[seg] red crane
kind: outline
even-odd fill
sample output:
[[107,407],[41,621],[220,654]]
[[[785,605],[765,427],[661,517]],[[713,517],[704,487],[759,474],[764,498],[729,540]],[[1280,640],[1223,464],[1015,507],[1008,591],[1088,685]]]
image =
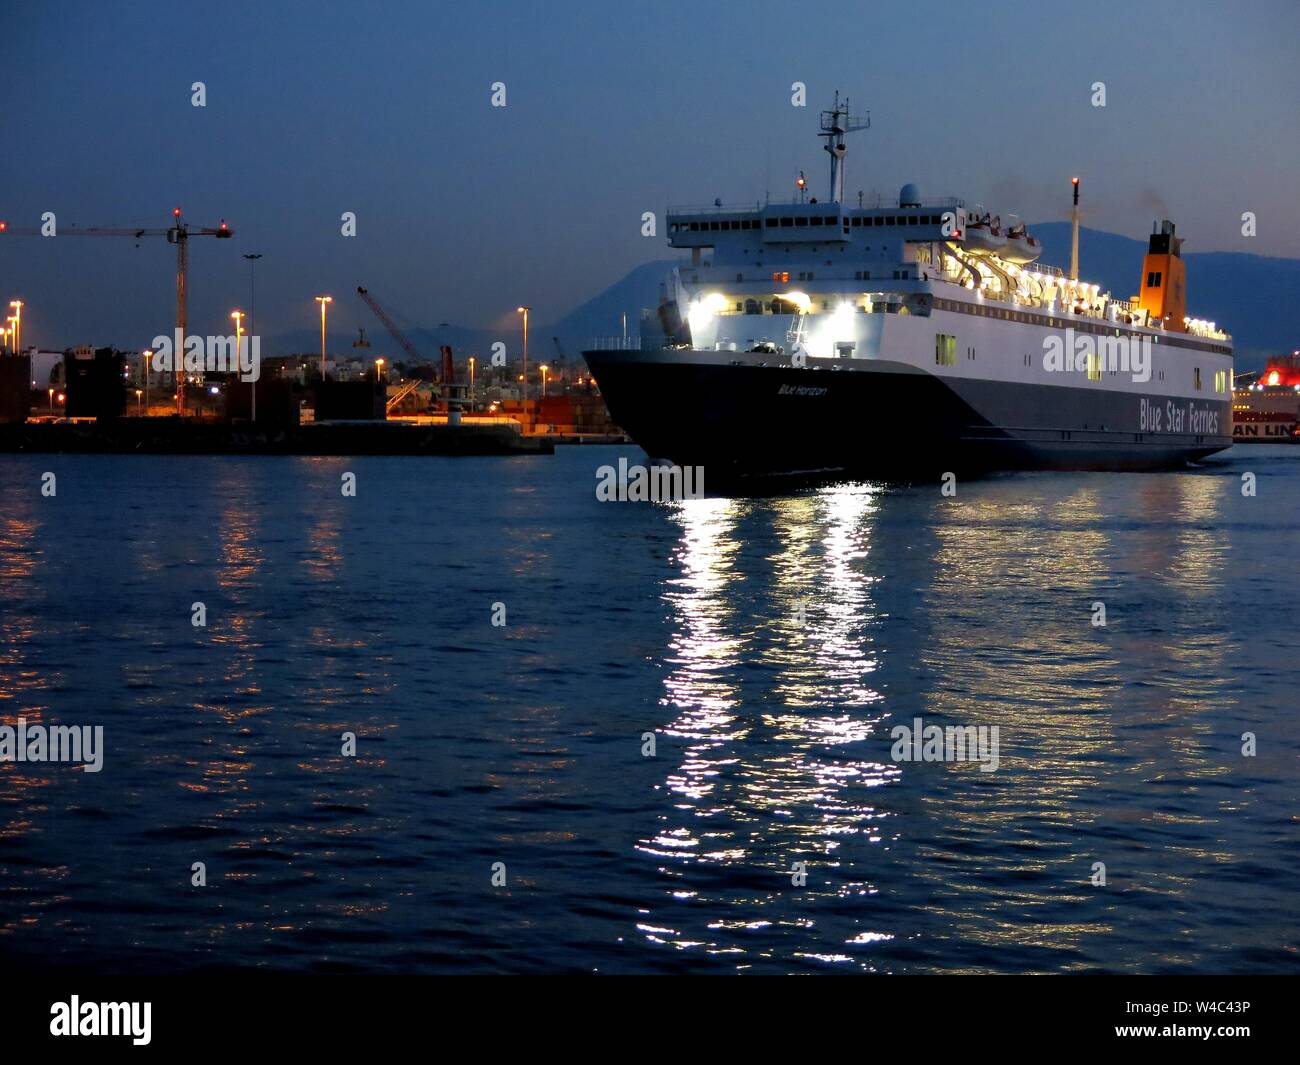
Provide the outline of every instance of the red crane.
[[[221,239],[229,239],[234,233],[223,220],[217,227],[196,227],[183,221],[180,207],[173,209],[173,226],[156,228],[147,227],[77,226],[62,227],[56,230],[55,236],[108,236],[138,238],[162,236],[177,247],[176,296],[177,303],[176,324],[183,338],[187,336],[188,260],[188,241],[191,236],[211,236]],[[184,413],[184,372],[174,372],[178,413]],[[0,233],[11,233],[15,235],[46,236],[40,229],[11,228],[4,222],[0,222]]]

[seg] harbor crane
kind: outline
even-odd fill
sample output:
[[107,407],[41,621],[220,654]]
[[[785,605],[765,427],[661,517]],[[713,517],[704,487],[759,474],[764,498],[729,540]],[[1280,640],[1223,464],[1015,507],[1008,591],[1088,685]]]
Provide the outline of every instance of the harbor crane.
[[[176,324],[183,342],[188,335],[187,305],[188,301],[188,240],[193,236],[210,236],[220,239],[227,239],[233,236],[233,232],[223,219],[216,227],[193,226],[183,220],[181,207],[173,209],[173,225],[166,227],[74,226],[59,227],[54,236],[94,236],[127,237],[138,240],[145,237],[164,237],[177,247],[176,293]],[[174,370],[178,414],[184,414],[184,372]],[[11,233],[15,235],[47,236],[41,229],[15,229],[0,221],[0,234]]]
[[[422,365],[426,361],[379,302],[366,288],[358,286],[357,293],[415,365]],[[448,389],[455,384],[454,363],[451,348],[444,346],[440,348],[441,364],[439,383]]]

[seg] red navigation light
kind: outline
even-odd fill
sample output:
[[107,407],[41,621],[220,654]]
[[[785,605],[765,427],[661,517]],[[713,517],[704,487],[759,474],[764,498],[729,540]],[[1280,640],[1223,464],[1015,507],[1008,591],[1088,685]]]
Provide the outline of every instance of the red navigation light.
[[7,228],[7,222],[3,221],[0,221],[0,232],[4,232]]
[[179,218],[181,215],[181,207],[176,207],[173,211],[174,217]]
[[1072,184],[1077,186],[1079,184],[1079,180],[1081,180],[1077,177],[1073,177],[1072,180]]

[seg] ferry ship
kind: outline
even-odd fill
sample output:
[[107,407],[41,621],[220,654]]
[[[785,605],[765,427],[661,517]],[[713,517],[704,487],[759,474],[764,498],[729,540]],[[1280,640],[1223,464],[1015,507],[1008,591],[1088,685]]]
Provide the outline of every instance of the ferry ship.
[[1262,372],[1239,375],[1234,383],[1233,400],[1233,438],[1235,443],[1300,443],[1300,350],[1289,355],[1270,358]]
[[829,197],[811,197],[801,173],[793,202],[669,209],[666,220],[670,246],[691,252],[664,283],[658,314],[643,312],[641,336],[597,342],[583,354],[615,419],[654,460],[706,467],[711,481],[784,475],[910,477],[942,472],[1026,469],[1138,470],[1177,467],[1231,446],[1232,340],[1217,324],[1187,316],[1181,242],[1169,220],[1153,227],[1137,296],[1123,300],[1078,277],[1078,178],[1073,179],[1073,246],[1069,271],[1038,264],[1040,245],[1025,226],[956,199],[925,200],[913,184],[903,186],[896,205],[844,203],[846,134],[870,127],[836,94],[832,109],[821,112],[820,136],[830,157]]

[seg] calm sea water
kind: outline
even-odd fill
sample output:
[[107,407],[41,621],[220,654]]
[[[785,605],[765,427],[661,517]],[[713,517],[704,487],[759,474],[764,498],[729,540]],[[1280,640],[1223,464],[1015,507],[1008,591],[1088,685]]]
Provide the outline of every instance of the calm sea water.
[[[0,721],[103,725],[105,768],[0,763],[0,966],[78,963],[133,973],[233,966],[308,971],[890,972],[1271,972],[1300,970],[1297,730],[1300,449],[1258,447],[1180,474],[1012,474],[959,485],[955,500],[930,487],[840,486],[776,498],[623,505],[595,501],[596,467],[634,449],[563,449],[554,457],[462,460],[5,456],[0,466]],[[914,720],[999,727],[1001,766],[892,760],[890,728]],[[340,495],[341,472],[357,473],[357,498]],[[39,494],[44,470],[57,473],[57,497]],[[1242,497],[1242,472],[1258,474],[1258,495]],[[207,887],[191,887],[193,862],[206,863]],[[343,732],[357,735],[356,757],[341,756]],[[193,603],[206,604],[207,628],[191,625]],[[1256,735],[1257,756],[1242,756],[1244,732]]]

